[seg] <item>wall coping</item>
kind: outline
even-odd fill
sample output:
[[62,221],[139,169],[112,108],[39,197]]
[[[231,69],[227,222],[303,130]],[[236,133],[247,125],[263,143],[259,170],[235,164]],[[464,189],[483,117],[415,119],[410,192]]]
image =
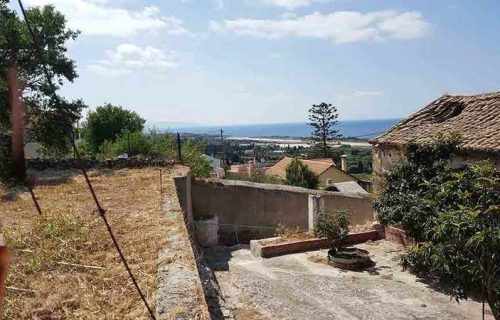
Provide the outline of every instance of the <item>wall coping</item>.
[[[211,319],[205,293],[200,273],[201,257],[198,252],[198,248],[192,233],[192,227],[189,222],[187,212],[180,207],[178,195],[174,194],[163,199],[163,209],[168,227],[166,232],[167,244],[159,253],[159,258],[157,280],[157,293],[156,310],[159,320],[167,320],[174,319],[185,320],[194,319],[207,320]],[[182,166],[174,166],[173,180],[181,176],[190,176],[189,168]]]
[[210,184],[222,186],[233,186],[242,187],[265,190],[276,191],[282,191],[296,193],[300,193],[306,195],[328,196],[339,197],[345,197],[363,199],[373,199],[373,196],[369,194],[354,193],[340,192],[325,191],[321,190],[316,190],[293,186],[286,185],[272,184],[258,183],[246,181],[236,180],[232,180],[212,178],[196,178],[195,181]]

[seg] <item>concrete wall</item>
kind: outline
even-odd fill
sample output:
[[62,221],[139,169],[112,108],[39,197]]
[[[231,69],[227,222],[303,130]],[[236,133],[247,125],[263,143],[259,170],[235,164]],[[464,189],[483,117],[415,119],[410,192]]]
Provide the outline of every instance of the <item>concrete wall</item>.
[[[274,235],[277,225],[304,230],[311,229],[310,208],[310,194],[316,195],[319,200],[315,202],[319,209],[324,209],[330,211],[335,211],[339,209],[346,209],[351,213],[353,224],[363,224],[373,220],[373,210],[371,206],[372,200],[371,196],[320,191],[281,185],[260,184],[242,181],[206,179],[192,181],[192,204],[194,220],[209,216],[218,216],[220,225],[221,242],[225,242],[225,237],[238,237],[238,239],[229,239],[228,241],[236,240],[242,242]],[[177,180],[178,192],[185,193],[185,181]],[[186,199],[184,195],[180,195],[179,199]]]
[[[260,238],[274,235],[276,227],[280,225],[293,228],[308,229],[308,193],[301,188],[292,188],[275,185],[259,184],[241,181],[221,180],[195,180],[192,184],[192,198],[194,218],[197,219],[206,216],[219,216],[220,230],[223,238],[221,242],[245,242],[255,238]],[[233,235],[239,239],[232,239]]]
[[342,193],[321,194],[319,201],[319,205],[320,211],[335,212],[339,210],[347,210],[350,215],[351,225],[359,225],[367,223],[369,221],[374,221],[374,211],[372,207],[373,199],[371,195],[342,194]]
[[341,170],[335,167],[331,167],[323,173],[318,177],[320,182],[320,186],[325,186],[329,185],[327,180],[332,180],[333,183],[345,182],[350,181],[356,181],[356,179],[345,173]]

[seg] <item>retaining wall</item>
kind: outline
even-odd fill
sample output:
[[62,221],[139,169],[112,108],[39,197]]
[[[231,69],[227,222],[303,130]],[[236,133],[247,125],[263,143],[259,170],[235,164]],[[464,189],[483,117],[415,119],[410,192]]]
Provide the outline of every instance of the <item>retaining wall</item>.
[[[201,259],[196,241],[193,236],[191,219],[188,205],[185,210],[181,210],[180,202],[189,203],[189,198],[180,199],[176,197],[165,197],[164,209],[167,220],[166,236],[168,241],[166,246],[159,254],[159,267],[157,279],[158,292],[157,296],[156,309],[159,320],[189,320],[194,319],[207,320],[211,319],[206,299],[205,290],[201,278]],[[189,174],[187,168],[180,168],[180,175]],[[188,193],[183,193],[182,197],[188,197]],[[189,189],[189,185],[183,189]]]
[[172,160],[156,159],[147,159],[132,158],[128,159],[121,159],[99,160],[84,159],[80,160],[74,159],[62,159],[58,160],[50,159],[27,159],[26,164],[29,169],[37,170],[41,171],[49,169],[63,170],[70,169],[77,169],[81,166],[87,169],[94,168],[108,168],[112,169],[129,168],[138,168],[156,166],[164,167],[173,165],[176,162]]
[[[290,228],[298,228],[302,230],[312,229],[317,215],[320,210],[335,211],[343,208],[350,212],[353,225],[364,224],[373,220],[372,198],[368,195],[327,192],[282,185],[264,184],[241,181],[213,179],[196,179],[192,181],[191,192],[193,216],[195,220],[210,216],[218,216],[220,225],[220,239],[221,243],[242,242],[269,237],[275,234],[275,230],[278,225]],[[184,195],[186,182],[180,178],[176,180],[177,191]],[[311,201],[311,196],[318,200]],[[182,195],[181,199],[186,197]]]

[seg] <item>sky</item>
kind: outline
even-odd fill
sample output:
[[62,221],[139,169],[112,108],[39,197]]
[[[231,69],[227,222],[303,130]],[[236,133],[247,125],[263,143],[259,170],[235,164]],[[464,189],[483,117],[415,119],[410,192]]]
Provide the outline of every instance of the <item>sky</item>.
[[92,109],[105,103],[116,104],[137,112],[150,122],[173,122],[214,125],[297,122],[306,121],[307,111],[312,104],[327,102],[338,106],[340,118],[346,120],[397,118],[404,117],[444,94],[471,94],[500,90],[500,1],[496,0],[190,0],[23,0],[27,7],[51,3],[68,18],[68,27],[82,31],[79,39],[68,44],[69,54],[76,62],[79,79],[65,85],[60,93],[71,98],[82,98]]

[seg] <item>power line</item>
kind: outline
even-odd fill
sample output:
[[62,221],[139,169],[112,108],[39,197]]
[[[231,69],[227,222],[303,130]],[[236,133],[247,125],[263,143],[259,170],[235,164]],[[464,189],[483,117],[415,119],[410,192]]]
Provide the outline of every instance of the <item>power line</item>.
[[[87,173],[84,167],[81,163],[81,158],[74,139],[74,132],[72,132],[72,144],[77,160],[78,165],[84,176],[87,185],[98,210],[98,212],[106,227],[109,235],[117,251],[124,266],[136,289],[148,311],[152,320],[157,320],[152,309],[149,305],[133,274],[125,257],[117,240],[107,219],[105,209],[101,206]],[[21,0],[18,0],[18,3],[30,34],[34,43],[35,48],[48,82],[51,87],[54,97],[56,88],[52,81],[52,78],[43,59],[43,56],[38,39],[28,20],[26,12]]]
[[384,133],[387,131],[377,131],[379,132],[374,132],[361,135],[353,136],[351,137],[354,138],[358,138],[367,137],[376,136]]

